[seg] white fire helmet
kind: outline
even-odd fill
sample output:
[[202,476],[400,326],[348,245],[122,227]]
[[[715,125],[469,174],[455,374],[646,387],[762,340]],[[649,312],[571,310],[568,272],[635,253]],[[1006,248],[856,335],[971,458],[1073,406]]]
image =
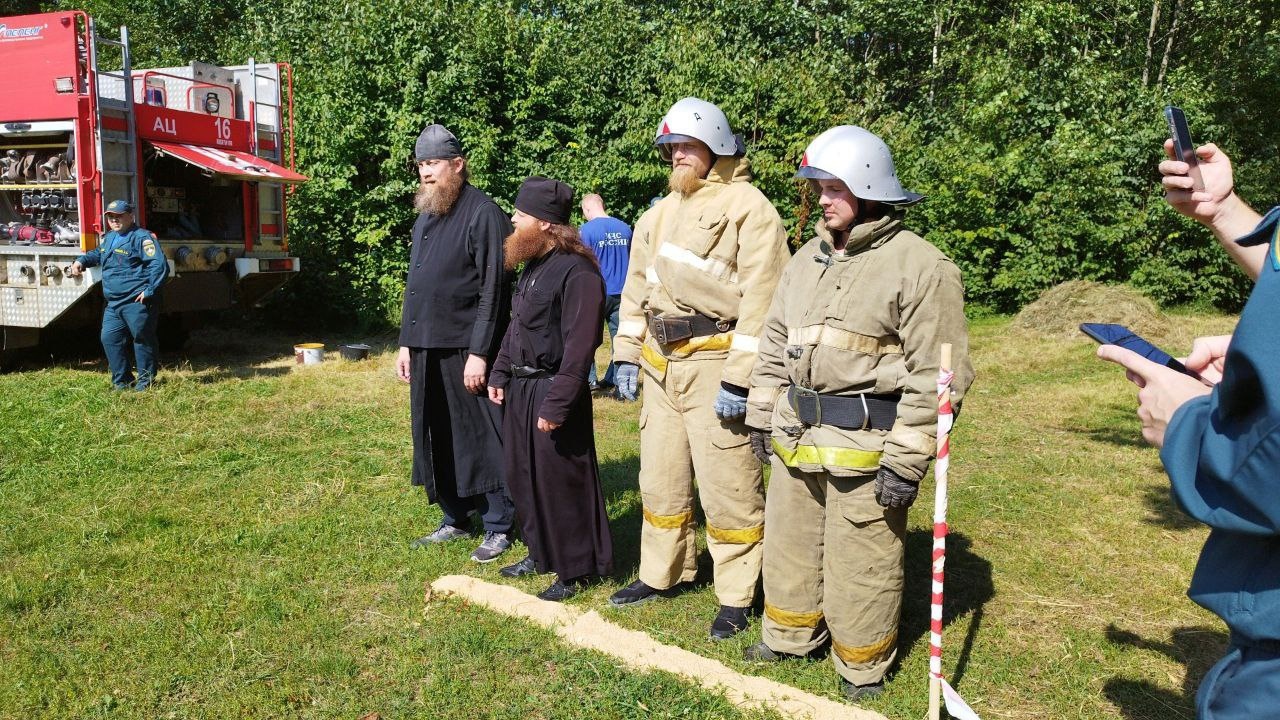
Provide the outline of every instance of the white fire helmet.
[[736,156],[745,153],[741,140],[734,135],[726,116],[716,105],[695,97],[687,97],[678,101],[669,109],[660,122],[656,133],[655,142],[663,159],[670,160],[670,149],[667,145],[696,139],[706,145],[714,156]]
[[901,206],[914,204],[923,199],[924,195],[904,190],[898,179],[890,150],[878,136],[858,126],[842,125],[830,129],[817,136],[807,147],[795,177],[813,180],[842,180],[853,195],[859,199]]

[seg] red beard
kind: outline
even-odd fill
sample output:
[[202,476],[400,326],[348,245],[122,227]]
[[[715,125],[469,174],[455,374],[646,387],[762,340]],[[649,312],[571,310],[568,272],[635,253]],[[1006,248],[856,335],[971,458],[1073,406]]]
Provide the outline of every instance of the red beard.
[[551,246],[551,238],[536,226],[527,229],[516,228],[504,241],[504,265],[506,270],[513,270],[521,264],[544,254]]

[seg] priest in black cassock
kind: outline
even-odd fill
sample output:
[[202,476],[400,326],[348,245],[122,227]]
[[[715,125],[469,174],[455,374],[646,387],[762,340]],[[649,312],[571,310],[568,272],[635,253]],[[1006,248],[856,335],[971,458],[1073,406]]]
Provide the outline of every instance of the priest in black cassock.
[[513,299],[512,316],[490,375],[488,393],[494,403],[504,405],[503,442],[508,487],[520,518],[522,535],[529,550],[528,557],[500,571],[509,578],[534,573],[556,573],[555,581],[537,596],[558,602],[570,597],[596,578],[612,572],[612,542],[599,475],[594,440],[591,398],[587,388],[587,376],[602,335],[604,285],[595,256],[580,242],[577,230],[569,224],[573,189],[559,181],[533,176],[521,184],[512,219],[514,230],[504,243],[505,264],[510,269],[524,262]]

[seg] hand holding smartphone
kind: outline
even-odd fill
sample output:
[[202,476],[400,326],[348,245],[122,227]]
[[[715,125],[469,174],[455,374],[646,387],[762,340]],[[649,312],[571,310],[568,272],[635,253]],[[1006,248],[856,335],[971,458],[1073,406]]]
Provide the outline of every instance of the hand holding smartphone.
[[1083,323],[1079,327],[1082,332],[1099,343],[1114,345],[1130,350],[1154,362],[1199,380],[1203,380],[1199,375],[1165,352],[1134,333],[1125,326],[1117,324],[1097,323]]
[[1175,158],[1188,164],[1189,168],[1187,175],[1193,180],[1193,192],[1203,192],[1205,188],[1193,142],[1190,135],[1185,115],[1179,107],[1169,105],[1165,107],[1164,113],[1169,127],[1170,136],[1173,142]]

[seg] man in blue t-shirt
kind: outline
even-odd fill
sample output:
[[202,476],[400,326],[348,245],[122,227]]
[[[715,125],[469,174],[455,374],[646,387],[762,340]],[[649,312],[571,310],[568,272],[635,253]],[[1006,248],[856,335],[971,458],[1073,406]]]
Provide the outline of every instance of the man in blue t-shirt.
[[[596,254],[605,283],[605,316],[612,349],[612,344],[618,329],[620,303],[628,267],[632,230],[626,223],[607,215],[602,196],[592,193],[584,196],[580,206],[587,221],[580,228],[581,241]],[[597,383],[597,372],[594,361],[591,366],[588,380],[592,390],[609,389],[614,386],[614,366],[611,356],[604,379]]]

